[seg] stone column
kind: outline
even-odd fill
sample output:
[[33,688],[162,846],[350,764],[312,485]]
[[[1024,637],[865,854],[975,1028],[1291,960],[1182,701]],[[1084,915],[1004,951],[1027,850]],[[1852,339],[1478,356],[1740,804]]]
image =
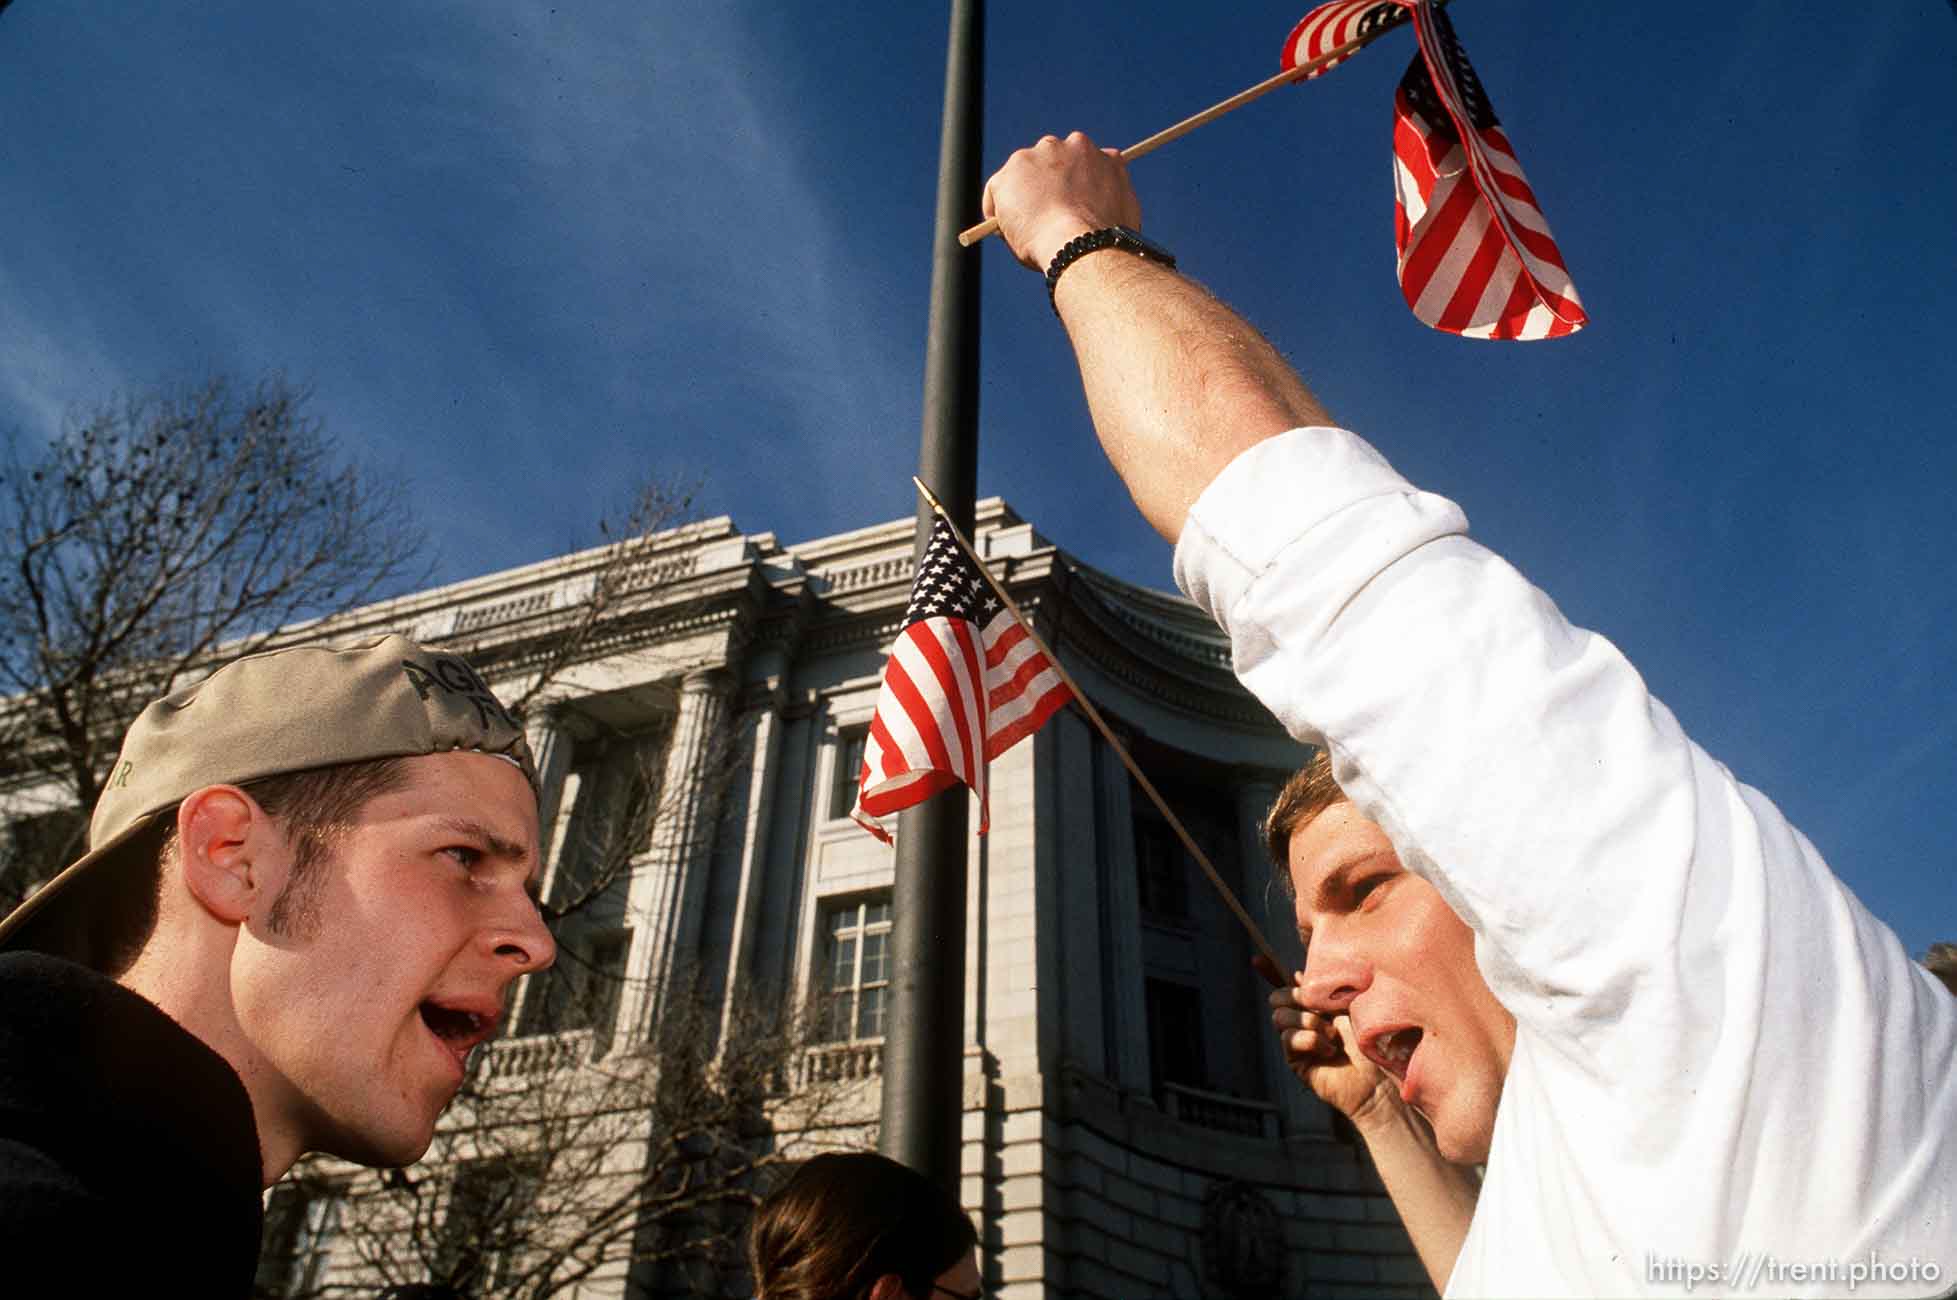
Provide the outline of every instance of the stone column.
[[1130,777],[1119,758],[1097,737],[1094,747],[1097,824],[1102,833],[1096,846],[1103,890],[1104,1005],[1112,1079],[1123,1090],[1147,1094],[1150,1084],[1141,930]]
[[[564,824],[575,801],[575,778],[570,776],[571,760],[575,744],[560,706],[538,707],[525,721],[525,733],[539,777],[539,849],[543,864],[541,884],[543,898],[549,900],[554,886],[564,834]],[[505,1025],[522,1026],[529,995],[543,977],[530,977],[517,982]],[[567,779],[571,788],[571,800],[565,800]]]
[[[1097,801],[1096,751],[1105,743],[1073,710],[1062,710],[1043,731],[1053,739],[1035,752],[1042,766],[1035,773],[1040,824],[1037,833],[1045,860],[1035,863],[1040,886],[1051,887],[1058,896],[1057,910],[1011,908],[1001,936],[1008,941],[1029,933],[1041,953],[1040,1007],[1042,1064],[1054,1059],[1105,1077],[1113,1067],[1108,1019],[1107,968],[1101,919],[1108,908],[1097,864],[1108,857],[1098,817],[1091,815]],[[1048,1045],[1057,1039],[1062,1048],[1049,1059]]]
[[646,861],[633,873],[627,910],[634,933],[628,966],[640,991],[639,1004],[626,1012],[627,1041],[645,1041],[656,1027],[676,976],[695,976],[689,965],[696,960],[708,872],[727,773],[729,697],[733,678],[724,668],[714,667],[692,670],[682,679],[676,717],[663,764],[657,816]]
[[575,741],[566,725],[566,718],[562,705],[537,708],[525,721],[526,737],[539,775],[539,823],[542,853],[546,869],[545,888],[550,885],[550,875],[554,873],[563,835],[562,814],[568,813],[570,805],[564,800],[566,778],[570,770]]
[[729,775],[747,782],[746,816],[738,830],[738,870],[730,941],[722,983],[722,1042],[727,1041],[728,1021],[737,1008],[751,1004],[754,957],[774,813],[782,741],[786,667],[784,660],[747,689],[740,729],[742,751],[750,760],[744,772]]

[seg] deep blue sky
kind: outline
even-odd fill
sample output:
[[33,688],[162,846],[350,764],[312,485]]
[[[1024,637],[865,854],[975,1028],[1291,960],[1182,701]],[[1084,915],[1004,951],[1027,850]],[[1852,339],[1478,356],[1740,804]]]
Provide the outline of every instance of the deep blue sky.
[[[707,510],[794,541],[910,513],[946,16],[934,5],[539,3],[130,5],[96,0],[20,0],[0,17],[0,423],[43,437],[74,404],[189,373],[282,371],[317,385],[317,410],[347,443],[411,479],[450,579],[543,558],[591,536],[589,520],[634,476],[705,477]],[[1454,20],[1540,195],[1594,323],[1574,339],[1529,345],[1470,343],[1419,327],[1392,281],[1390,92],[1413,48],[1402,31],[1318,83],[1286,90],[1136,164],[1148,231],[1280,342],[1337,417],[1373,438],[1411,477],[1462,502],[1477,529],[1583,622],[1617,639],[1702,744],[1782,805],[1912,951],[1957,934],[1956,438],[1952,438],[1957,18],[1942,0],[1825,6],[1458,0]],[[1269,74],[1303,2],[1170,7],[995,0],[989,15],[987,158],[1074,126],[1122,146]],[[995,245],[986,251],[981,491],[1002,496],[1078,557],[1150,586],[1168,586],[1168,557],[1095,452],[1071,362],[1039,285]]]

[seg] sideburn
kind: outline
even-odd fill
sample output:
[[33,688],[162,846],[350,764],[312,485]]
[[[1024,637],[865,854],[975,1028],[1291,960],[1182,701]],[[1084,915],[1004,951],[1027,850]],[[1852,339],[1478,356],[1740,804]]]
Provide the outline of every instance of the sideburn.
[[292,869],[267,914],[267,927],[274,936],[301,941],[310,940],[320,928],[320,897],[329,856],[327,840],[341,839],[348,827],[337,826],[329,828],[310,829],[299,834],[293,848]]

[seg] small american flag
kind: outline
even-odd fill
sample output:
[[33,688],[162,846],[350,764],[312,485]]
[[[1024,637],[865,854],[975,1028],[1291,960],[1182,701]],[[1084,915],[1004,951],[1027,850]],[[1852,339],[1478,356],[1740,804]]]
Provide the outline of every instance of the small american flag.
[[937,516],[924,558],[918,567],[904,621],[885,669],[880,695],[865,744],[854,820],[888,843],[891,836],[880,820],[961,781],[980,798],[980,834],[988,828],[987,763],[1036,730],[1071,697],[1071,692],[1023,624],[998,599],[941,517]]
[[[1409,13],[1395,0],[1331,0],[1311,11],[1296,26],[1287,40],[1281,60],[1282,68],[1300,67],[1329,52],[1356,39],[1367,38],[1407,21]],[[1352,57],[1354,50],[1332,60],[1306,76],[1305,80],[1315,79]]]
[[1332,0],[1305,15],[1283,49],[1284,67],[1296,67],[1352,39],[1376,33],[1411,17],[1420,49],[1396,91],[1394,141],[1398,273],[1404,296],[1417,319],[1435,328],[1469,337],[1524,340],[1567,336],[1588,321],[1559,250],[1505,133],[1447,18],[1434,0]]
[[1525,340],[1564,336],[1588,321],[1560,253],[1513,150],[1443,11],[1424,1],[1412,6],[1419,49],[1395,95],[1396,240],[1403,293],[1417,318],[1436,328],[1470,337]]

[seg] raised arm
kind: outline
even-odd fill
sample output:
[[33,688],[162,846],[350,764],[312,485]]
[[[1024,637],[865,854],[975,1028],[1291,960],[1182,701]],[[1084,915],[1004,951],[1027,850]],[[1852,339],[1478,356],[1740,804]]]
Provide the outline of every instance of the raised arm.
[[[1207,484],[1243,449],[1288,429],[1331,422],[1302,380],[1257,331],[1195,283],[1172,270],[1115,248],[1085,255],[1065,270],[1058,283],[1054,301],[1075,348],[1093,421],[1105,452],[1147,520],[1172,543],[1179,538],[1188,509]],[[1022,264],[1044,273],[1056,253],[1077,234],[1117,225],[1140,229],[1140,206],[1120,158],[1077,131],[1063,140],[1050,136],[1012,156],[985,188],[984,211],[999,219],[1002,234]]]
[[[1323,748],[1357,819],[1383,833],[1396,857],[1472,935],[1473,974],[1516,1022],[1512,1053],[1471,1046],[1480,1014],[1415,974],[1431,968],[1384,939],[1342,949],[1355,983],[1334,999],[1367,1032],[1419,1029],[1402,1095],[1457,1114],[1456,1134],[1482,1140],[1491,1064],[1499,1070],[1501,1124],[1489,1129],[1487,1176],[1450,1282],[1463,1293],[1618,1294],[1650,1287],[1641,1260],[1671,1258],[1931,1256],[1957,1238],[1957,1104],[1957,1012],[1772,803],[1695,745],[1615,645],[1573,624],[1515,568],[1472,538],[1460,506],[1408,482],[1364,439],[1336,427],[1274,350],[1237,316],[1176,273],[1117,248],[1080,258],[1058,281],[1056,303],[1077,353],[1099,438],[1147,519],[1177,544],[1176,581],[1230,636],[1235,674],[1297,738]],[[1140,219],[1122,167],[1079,135],[1017,153],[990,183],[987,203],[1022,263],[1041,268],[1074,235]],[[1854,1178],[1814,1179],[1814,1134],[1849,1154]]]

